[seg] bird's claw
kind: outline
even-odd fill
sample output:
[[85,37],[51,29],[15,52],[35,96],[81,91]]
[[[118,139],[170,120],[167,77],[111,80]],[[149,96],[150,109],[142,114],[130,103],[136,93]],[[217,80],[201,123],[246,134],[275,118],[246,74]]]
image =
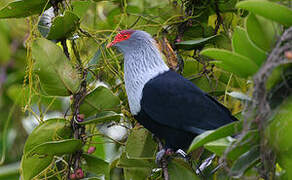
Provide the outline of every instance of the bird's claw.
[[155,159],[156,164],[160,166],[161,164],[161,160],[162,162],[163,157],[169,157],[173,155],[174,153],[175,152],[171,149],[169,148],[165,149],[165,148],[161,150],[156,154],[156,161]]
[[216,156],[214,153],[213,155],[204,160],[201,164],[196,170],[196,174],[201,174],[202,170],[203,172],[205,168],[206,169],[212,162]]
[[182,157],[183,158],[187,158],[187,153],[181,149],[178,149],[176,152],[176,154]]
[[179,149],[175,152],[170,148],[165,149],[165,148],[161,150],[156,154],[156,159],[155,161],[157,165],[160,165],[163,158],[164,157],[170,157],[174,155],[176,156],[177,155],[185,159],[188,157],[186,153],[183,150]]
[[160,165],[163,157],[164,157],[166,151],[167,150],[164,149],[160,150],[158,153],[157,151],[155,162],[157,165]]

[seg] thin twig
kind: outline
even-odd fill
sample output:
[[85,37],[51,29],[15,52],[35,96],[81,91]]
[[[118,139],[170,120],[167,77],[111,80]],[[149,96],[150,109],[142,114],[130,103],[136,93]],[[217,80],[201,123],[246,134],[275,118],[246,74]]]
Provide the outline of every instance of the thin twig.
[[64,53],[68,59],[70,59],[70,55],[68,49],[67,42],[66,44],[66,39],[62,40],[61,39],[61,44],[63,48]]
[[216,0],[215,3],[215,10],[217,18],[216,22],[215,31],[214,29],[215,34],[214,32],[215,36],[217,34],[221,24],[222,24],[223,20],[220,14],[220,10],[218,4],[218,0]]

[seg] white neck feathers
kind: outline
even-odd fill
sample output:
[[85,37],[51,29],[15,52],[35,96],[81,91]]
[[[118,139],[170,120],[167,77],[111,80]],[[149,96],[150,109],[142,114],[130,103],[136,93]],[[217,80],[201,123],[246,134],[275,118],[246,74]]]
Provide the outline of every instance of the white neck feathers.
[[124,72],[125,85],[131,112],[133,115],[137,115],[140,112],[141,108],[140,102],[142,98],[143,89],[146,83],[158,75],[164,72],[169,70],[169,69],[163,60],[159,51],[154,44],[153,39],[149,39],[144,42],[142,47],[136,47],[132,50],[128,52],[124,52],[124,68],[125,74]]

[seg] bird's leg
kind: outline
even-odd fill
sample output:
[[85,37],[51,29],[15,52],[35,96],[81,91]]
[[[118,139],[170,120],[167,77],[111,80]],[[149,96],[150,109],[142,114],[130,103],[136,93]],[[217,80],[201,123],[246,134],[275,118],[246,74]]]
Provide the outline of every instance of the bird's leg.
[[156,164],[160,166],[164,157],[165,161],[166,160],[171,156],[174,155],[174,151],[170,148],[162,148],[156,155],[156,161],[155,159]]
[[214,153],[213,155],[204,160],[198,168],[197,167],[196,174],[202,174],[202,170],[203,172],[207,167],[211,165],[212,161],[215,159],[216,155]]
[[157,152],[156,156],[155,163],[160,166],[162,159],[165,155],[166,150],[164,148],[162,149],[158,152]]
[[178,149],[175,153],[173,150],[174,149],[168,148],[162,148],[156,155],[156,164],[160,165],[162,163],[160,163],[163,157],[167,158],[173,156],[178,156],[182,158],[187,161],[191,160],[189,159],[191,158],[187,155],[186,151],[185,153],[182,149]]
[[157,153],[156,158],[156,164],[157,162],[158,166],[161,166],[163,172],[164,180],[169,180],[168,167],[167,169],[168,163],[166,157],[165,158],[166,153],[170,153],[169,152],[167,149],[163,148],[162,142],[161,142],[159,138],[155,137],[155,138],[158,143],[159,152]]
[[184,159],[188,160],[189,158],[189,157],[186,152],[181,149],[178,149],[175,153],[180,156]]

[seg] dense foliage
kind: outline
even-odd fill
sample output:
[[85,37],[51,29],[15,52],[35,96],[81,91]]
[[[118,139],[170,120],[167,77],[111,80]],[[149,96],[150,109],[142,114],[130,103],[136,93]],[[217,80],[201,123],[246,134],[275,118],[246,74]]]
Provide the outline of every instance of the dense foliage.
[[[182,179],[231,179],[235,178],[266,179],[292,179],[291,139],[292,107],[291,93],[292,83],[291,65],[292,55],[292,2],[288,0],[174,0],[103,0],[1,0],[0,5],[0,96],[1,158],[0,179],[43,179],[111,179],[115,180],[164,179],[163,170],[155,164],[155,155],[158,149],[157,143],[149,132],[136,122],[130,114],[123,79],[123,57],[116,51],[105,47],[120,29],[139,29],[149,32],[155,37],[168,65],[225,105],[240,120],[215,130],[203,133],[194,139],[188,151],[191,158],[187,161],[177,156],[169,160],[167,171],[171,180]],[[217,156],[209,163],[205,160],[213,154]]]

